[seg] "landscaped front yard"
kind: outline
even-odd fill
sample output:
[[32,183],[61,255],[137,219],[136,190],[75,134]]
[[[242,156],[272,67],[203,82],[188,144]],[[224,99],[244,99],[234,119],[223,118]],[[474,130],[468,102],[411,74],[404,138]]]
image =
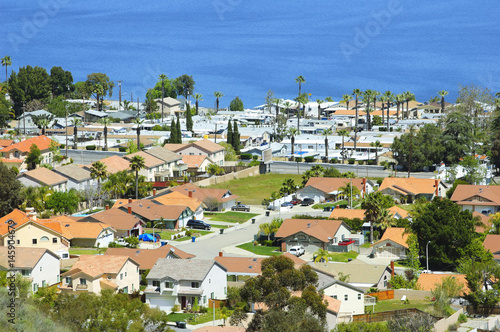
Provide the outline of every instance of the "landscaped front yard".
[[211,218],[208,220],[220,221],[224,222],[237,223],[241,224],[257,216],[258,216],[258,214],[252,213],[238,212],[232,211],[227,211],[229,212],[219,213],[205,213],[205,216]]
[[270,247],[266,246],[254,246],[252,241],[247,243],[243,244],[237,246],[237,247],[248,251],[258,255],[263,255],[267,256],[280,255],[283,253],[276,250],[279,250],[279,247],[275,247],[271,246]]
[[[178,232],[166,231],[168,230],[163,230],[156,228],[155,227],[154,232],[155,234],[159,234],[161,239],[168,240],[170,240],[172,235],[178,234],[176,233]],[[153,229],[151,228],[146,228],[144,231],[144,233],[153,233]]]
[[[396,310],[414,308],[427,312],[432,314],[434,310],[433,306],[433,302],[429,300],[412,300],[405,304],[405,302],[398,299],[378,301],[375,307],[375,312],[379,312]],[[368,306],[365,308],[371,310],[372,306]]]
[[[179,321],[186,322],[189,324],[194,325],[210,322],[213,320],[213,308],[206,308],[208,309],[206,313],[196,313],[198,314],[190,313],[172,313],[167,316],[170,322],[175,322]],[[227,321],[234,311],[226,308],[225,310],[226,316],[226,325]],[[215,318],[217,320],[223,318],[221,313],[221,309],[216,309]]]
[[191,234],[193,235],[189,236],[185,236],[178,239],[173,240],[175,241],[179,241],[180,242],[185,241],[192,240],[192,236],[198,237],[213,233],[212,231],[211,231],[193,230]]
[[349,251],[351,252],[333,253],[331,253],[330,260],[330,261],[339,262],[348,262],[348,259],[352,259],[352,260],[356,259],[359,254],[358,253],[354,251]]

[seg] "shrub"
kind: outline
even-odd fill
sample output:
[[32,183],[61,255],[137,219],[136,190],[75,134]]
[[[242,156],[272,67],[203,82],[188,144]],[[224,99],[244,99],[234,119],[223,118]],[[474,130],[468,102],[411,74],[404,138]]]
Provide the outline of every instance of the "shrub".
[[208,308],[204,306],[200,306],[199,311],[200,313],[204,314],[208,312]]
[[252,159],[252,155],[248,153],[242,153],[244,154],[240,154],[242,155],[240,156],[242,160],[248,160]]
[[377,165],[376,160],[369,160],[368,163],[368,165],[376,165],[376,163]]
[[254,155],[253,154],[252,158],[254,161],[258,160],[258,156]]
[[304,158],[305,162],[308,162],[309,163],[314,161],[314,157],[312,156],[308,156]]
[[87,145],[86,148],[86,150],[96,150],[96,146],[94,145]]
[[466,320],[468,320],[466,315],[463,313],[461,313],[458,318],[458,322],[460,323],[464,323],[468,321]]
[[364,165],[364,161],[363,160],[359,160],[361,161],[358,161],[359,166],[360,165]]
[[271,246],[273,245],[273,240],[266,240],[265,243],[265,245],[270,247]]
[[385,131],[383,132],[387,131],[387,128],[386,127],[379,127],[379,131]]
[[58,147],[61,149],[65,149],[66,145],[64,144],[62,144]]
[[185,236],[189,236],[188,237],[192,235],[192,232],[188,230],[188,231],[185,232]]
[[302,159],[304,158],[300,157],[296,157],[295,160],[297,162],[302,162]]
[[337,163],[338,160],[336,158],[332,158],[330,161],[330,163],[334,164]]
[[120,152],[126,152],[127,151],[127,147],[120,146],[119,149]]
[[355,163],[355,159],[353,158],[349,158],[348,161],[349,164],[353,165]]
[[171,310],[172,313],[176,312],[180,310],[180,306],[176,304],[176,305],[173,306]]

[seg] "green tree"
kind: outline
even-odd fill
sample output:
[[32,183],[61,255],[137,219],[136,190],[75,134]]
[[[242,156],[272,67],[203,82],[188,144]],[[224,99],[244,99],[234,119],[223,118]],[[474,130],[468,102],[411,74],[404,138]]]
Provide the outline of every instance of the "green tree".
[[360,195],[360,190],[355,186],[351,186],[351,184],[350,182],[346,182],[345,185],[338,188],[339,193],[341,193],[343,197],[349,201],[353,198]]
[[62,67],[52,67],[50,71],[50,82],[52,94],[53,98],[61,95],[65,95],[68,97],[74,89],[72,73],[68,71],[63,70]]
[[144,122],[144,120],[139,118],[138,116],[131,121],[136,125],[137,141],[137,147],[140,152],[141,150],[140,136],[142,125]]
[[244,110],[244,106],[242,101],[237,95],[230,103],[230,110],[234,112],[239,111],[239,112],[243,112]]
[[239,156],[240,152],[240,147],[241,145],[240,136],[237,123],[236,120],[234,120],[233,125],[233,134],[232,132],[233,147],[237,155],[238,154]]
[[372,244],[374,240],[373,235],[374,225],[378,219],[382,209],[381,203],[377,194],[378,192],[372,192],[363,199],[361,203],[361,208],[365,210],[365,217],[366,221],[370,223],[370,241]]
[[12,61],[10,56],[6,55],[1,60],[2,67],[3,66],[5,66],[6,79],[7,89],[8,91],[8,67],[12,65]]
[[359,102],[358,98],[364,94],[360,89],[354,89],[351,95],[355,96],[355,112],[354,137],[354,150],[356,150],[357,144],[357,135],[358,129],[357,131],[359,115],[359,110],[358,106]]
[[8,126],[8,122],[14,115],[14,113],[11,109],[11,105],[9,101],[7,101],[4,93],[0,93],[0,129],[4,128]]
[[97,179],[98,183],[98,190],[100,190],[101,186],[101,181],[106,179],[108,176],[107,168],[105,164],[100,161],[95,161],[97,162],[92,163],[90,170],[90,175],[92,179]]
[[288,130],[288,134],[291,138],[291,159],[293,162],[294,158],[295,138],[295,137],[298,133],[298,129],[293,127],[290,127]]
[[342,152],[341,150],[342,158],[342,163],[343,165],[345,160],[346,154],[346,152],[344,146],[344,138],[349,136],[349,131],[345,129],[339,129],[337,132],[338,136],[341,136],[342,138]]
[[301,94],[295,98],[294,99],[297,103],[298,104],[297,109],[297,130],[300,134],[300,115],[303,110],[301,108],[301,104],[305,109],[305,103],[306,105],[309,101],[309,100],[306,93],[302,93],[304,94]]
[[87,76],[87,80],[85,81],[86,87],[89,92],[94,95],[97,102],[97,109],[98,111],[102,110],[102,105],[104,96],[109,95],[107,96],[112,97],[113,91],[114,86],[115,88],[115,83],[109,79],[107,75],[103,73],[93,73],[88,75]]
[[206,169],[207,173],[211,175],[221,175],[225,173],[224,169],[220,166],[214,163],[212,163],[208,165]]
[[324,143],[325,141],[325,161],[328,162],[328,147],[329,149],[328,142],[328,136],[332,135],[333,131],[329,128],[323,130],[322,134],[325,138]]
[[223,93],[219,91],[215,91],[214,93],[214,97],[216,97],[216,110],[217,114],[219,110],[219,103],[220,97],[221,99],[224,95]]
[[22,203],[23,199],[21,195],[21,190],[22,186],[20,182],[16,179],[16,173],[11,169],[6,166],[1,162],[0,163],[0,217],[2,217],[13,211],[14,209],[19,207]]
[[314,254],[314,261],[315,265],[317,262],[328,262],[332,256],[329,252],[328,250],[323,249],[319,248]]
[[458,163],[464,168],[465,174],[463,180],[470,184],[474,184],[472,185],[478,184],[485,178],[486,174],[486,170],[482,168],[479,163],[479,160],[473,157],[473,156],[463,156],[463,160]]
[[316,101],[318,105],[318,120],[322,119],[321,118],[321,104],[324,103],[324,100],[318,99]]
[[45,135],[46,131],[46,129],[50,124],[54,118],[54,116],[52,115],[40,114],[42,115],[33,115],[32,118],[34,123],[38,128],[42,130],[42,135]]
[[145,163],[145,159],[141,156],[137,155],[130,160],[130,168],[134,173],[135,171],[135,183],[136,181],[135,193],[136,199],[139,199],[139,191],[138,187],[139,179],[139,174],[138,174],[140,170],[146,167]]
[[409,102],[415,100],[415,95],[409,91],[407,91],[403,93],[404,100],[406,103],[406,113],[408,119],[409,117]]
[[31,170],[36,168],[41,162],[41,152],[37,145],[36,144],[32,144],[30,148],[30,151],[27,156],[26,161],[25,161],[28,166],[28,170]]
[[459,297],[462,293],[463,289],[465,285],[461,284],[455,277],[449,276],[440,281],[442,282],[437,284],[431,292],[434,298],[435,298],[434,305],[435,310],[442,316],[449,317],[454,311],[451,307],[452,300]]
[[101,119],[100,119],[99,123],[103,125],[104,125],[103,131],[104,133],[104,141],[105,145],[104,147],[104,151],[108,151],[108,143],[107,139],[108,135],[108,130],[107,126],[111,123],[111,119],[109,117],[105,117]]
[[77,191],[74,189],[64,192],[63,191],[55,192],[49,196],[47,203],[47,208],[52,210],[56,214],[71,214],[75,213],[78,209],[80,198]]
[[445,121],[445,128],[443,134],[443,140],[445,151],[445,158],[448,163],[453,164],[458,163],[463,156],[471,153],[473,144],[473,125],[471,119],[468,115],[455,111],[448,114],[448,115]]
[[187,102],[186,119],[186,130],[192,132],[193,130],[193,122],[192,115],[189,104]]
[[226,138],[227,143],[234,147],[234,139],[232,125],[231,120],[228,120],[227,131],[227,140]]
[[192,95],[194,90],[195,82],[191,75],[184,74],[176,78],[173,82],[177,95],[183,95],[187,102],[187,100],[189,95]]
[[442,90],[438,92],[438,94],[441,98],[441,113],[444,113],[445,107],[445,96],[448,95],[448,91]]
[[45,68],[34,66],[36,67],[27,66],[19,68],[19,73],[12,71],[8,84],[9,84],[9,94],[14,103],[13,107],[15,111],[16,117],[20,116],[22,113],[23,102],[27,103],[33,100],[38,100],[47,101],[50,96],[50,78]]
[[370,146],[375,148],[376,160],[375,158],[377,165],[378,163],[378,149],[384,146],[379,142],[381,141],[377,140],[375,142],[371,142],[370,145]]
[[74,147],[72,147],[76,150],[77,148],[78,139],[77,141],[78,132],[78,127],[83,125],[83,123],[81,119],[79,118],[73,118],[72,122],[74,129],[74,143],[73,141]]
[[195,93],[194,95],[195,101],[196,113],[194,114],[198,115],[199,113],[199,101],[203,101],[202,96],[203,98],[203,95],[198,93]]

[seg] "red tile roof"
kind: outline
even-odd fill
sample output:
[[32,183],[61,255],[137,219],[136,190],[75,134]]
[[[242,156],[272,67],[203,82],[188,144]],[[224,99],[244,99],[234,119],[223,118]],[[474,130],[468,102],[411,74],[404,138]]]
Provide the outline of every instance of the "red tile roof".
[[478,185],[457,185],[457,186],[450,200],[462,205],[466,204],[477,205],[500,205],[500,186]]
[[105,254],[110,255],[127,256],[131,258],[135,261],[140,264],[140,269],[143,270],[151,269],[155,264],[159,258],[167,258],[168,254],[172,251],[172,254],[180,259],[189,259],[195,257],[195,255],[190,254],[181,250],[170,245],[165,245],[155,249],[140,249],[118,248],[108,248]]
[[343,222],[338,220],[325,220],[303,219],[285,219],[275,236],[277,238],[284,238],[302,232],[306,234],[314,237],[324,242],[329,242],[328,238],[334,237]]
[[35,137],[10,145],[2,150],[2,152],[8,152],[14,150],[18,150],[24,153],[28,153],[32,145],[36,144],[41,151],[48,150],[53,141],[58,147],[59,144],[48,137],[44,135]]

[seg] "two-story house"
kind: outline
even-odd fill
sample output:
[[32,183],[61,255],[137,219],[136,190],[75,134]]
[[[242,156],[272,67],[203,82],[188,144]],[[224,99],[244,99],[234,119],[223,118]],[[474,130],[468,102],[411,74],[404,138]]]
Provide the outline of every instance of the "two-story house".
[[500,186],[478,185],[458,185],[452,195],[451,200],[462,207],[462,210],[467,210],[480,213],[486,216],[500,212]]
[[15,247],[14,268],[9,264],[12,257],[11,250],[6,247],[0,247],[0,270],[8,270],[12,272],[20,274],[31,281],[31,288],[33,292],[37,291],[39,287],[46,287],[60,282],[60,257],[48,249],[40,248]]
[[163,161],[163,165],[161,165],[159,171],[155,175],[155,181],[163,181],[169,177],[180,176],[184,175],[184,172],[187,171],[188,167],[182,160],[182,156],[181,155],[162,147],[155,147],[150,149],[145,150],[144,152],[154,157]]
[[79,293],[86,292],[90,292],[98,294],[104,289],[110,289],[116,292],[121,291],[124,293],[131,293],[140,289],[139,264],[129,257],[125,256],[107,255],[81,255],[78,260],[69,271],[61,275],[62,279],[62,284],[60,288],[61,292]]
[[162,166],[164,165],[164,161],[153,156],[145,152],[142,151],[124,156],[126,160],[131,161],[133,157],[138,156],[143,158],[145,166],[143,169],[139,170],[138,174],[145,177],[147,181],[151,182],[155,181],[155,175],[161,172]]
[[208,306],[208,299],[225,299],[227,291],[226,269],[214,260],[188,259],[176,259],[160,258],[155,264],[146,278],[148,283],[147,287],[144,292],[146,296],[146,303],[152,307],[156,307],[169,313],[175,305],[179,305],[181,309],[186,309],[192,307],[197,298],[198,305]]
[[27,167],[25,160],[30,152],[32,145],[36,145],[41,153],[40,159],[42,164],[52,165],[54,154],[50,149],[51,146],[58,146],[59,144],[48,137],[44,135],[36,136],[8,146],[0,150],[2,157],[2,162],[10,167],[15,166],[19,169],[26,169]]
[[178,153],[182,155],[203,155],[207,157],[214,163],[220,166],[224,165],[225,150],[222,146],[207,139],[203,139],[189,144],[169,145],[165,144],[165,148],[172,149],[171,151]]
[[17,179],[26,187],[40,187],[47,186],[52,190],[57,192],[62,191],[66,191],[67,189],[68,178],[57,173],[45,167],[41,167],[25,172],[21,172],[17,175]]
[[88,187],[93,185],[95,181],[90,177],[90,171],[85,168],[73,164],[66,165],[54,168],[53,171],[67,178],[68,179],[67,184],[67,189],[70,190],[70,189],[83,190]]

